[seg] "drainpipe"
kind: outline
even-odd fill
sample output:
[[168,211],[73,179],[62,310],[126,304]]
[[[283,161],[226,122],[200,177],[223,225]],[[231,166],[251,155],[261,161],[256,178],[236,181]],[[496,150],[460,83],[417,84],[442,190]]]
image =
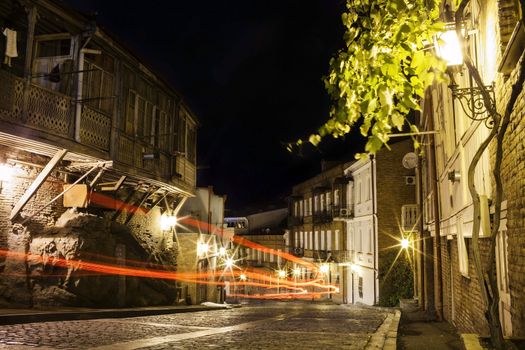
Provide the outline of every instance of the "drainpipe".
[[29,89],[31,84],[31,80],[33,57],[34,38],[35,28],[37,20],[37,10],[35,6],[30,6],[28,10],[28,27],[27,34],[26,53],[24,69],[24,85],[22,105],[22,116],[24,123],[27,119],[27,113],[29,101]]
[[378,242],[377,235],[378,237],[378,231],[377,208],[377,197],[376,174],[376,164],[375,157],[371,155],[371,171],[372,193],[372,207],[374,231],[373,237],[374,253],[374,305],[377,305],[379,301],[378,298],[379,287],[378,272],[378,255],[379,251]]
[[[442,284],[441,254],[440,229],[439,202],[439,195],[438,178],[436,162],[435,142],[435,138],[433,135],[430,139],[430,166],[432,189],[434,196],[433,195],[434,213],[435,230],[434,239],[434,297],[437,321],[443,321]],[[429,124],[430,130],[434,130],[434,121],[431,116],[429,119]]]
[[87,44],[91,41],[91,36],[86,39],[86,40],[79,50],[77,69],[78,73],[76,94],[75,103],[75,120],[74,137],[76,142],[81,142],[80,134],[81,122],[82,105],[83,89],[84,67],[84,56],[86,53],[93,54],[101,54],[101,50],[96,50],[86,49]]
[[417,168],[418,180],[418,194],[417,192],[420,217],[419,222],[419,238],[420,238],[417,242],[419,254],[419,271],[417,271],[416,286],[417,284],[417,293],[419,300],[419,307],[424,308],[425,302],[424,284],[425,279],[424,270],[425,272],[424,263],[424,255],[422,255],[423,249],[424,221],[425,217],[424,217],[423,174],[423,162],[421,157],[418,157],[418,164]]

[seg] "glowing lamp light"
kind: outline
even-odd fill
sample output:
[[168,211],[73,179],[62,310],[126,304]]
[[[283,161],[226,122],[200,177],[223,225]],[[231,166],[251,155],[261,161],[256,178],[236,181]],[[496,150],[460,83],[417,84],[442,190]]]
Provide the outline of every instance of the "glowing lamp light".
[[284,278],[286,275],[286,271],[282,270],[279,270],[278,273],[279,278]]
[[401,246],[403,249],[407,249],[408,248],[410,243],[408,239],[404,238],[401,241]]
[[202,255],[208,253],[209,249],[209,245],[208,244],[203,242],[199,242],[197,245],[197,253],[198,255]]
[[247,278],[245,274],[241,274],[239,277],[241,281],[246,281]]
[[437,56],[441,58],[447,62],[447,66],[454,66],[463,64],[463,58],[460,43],[455,29],[452,29],[438,35],[435,41],[435,47]]
[[329,271],[329,265],[327,264],[322,264],[320,267],[320,272],[324,273],[328,273]]
[[354,272],[358,272],[359,268],[359,266],[355,264],[351,264],[351,270]]
[[234,260],[230,257],[226,258],[228,259],[225,259],[224,265],[225,263],[226,268],[230,268],[234,266]]
[[170,229],[176,225],[177,221],[177,220],[176,216],[172,216],[165,213],[161,215],[161,230],[166,231]]
[[222,247],[220,247],[219,250],[219,252],[218,252],[220,256],[222,256],[226,255],[226,248]]
[[14,174],[13,168],[10,166],[6,164],[0,164],[0,181],[3,182],[11,181]]
[[300,269],[296,268],[292,270],[293,274],[293,275],[297,276],[300,275],[301,272]]
[[0,164],[0,192],[2,191],[3,187],[3,183],[6,182],[11,181],[12,177],[14,176],[14,172],[12,167],[11,167],[6,164]]

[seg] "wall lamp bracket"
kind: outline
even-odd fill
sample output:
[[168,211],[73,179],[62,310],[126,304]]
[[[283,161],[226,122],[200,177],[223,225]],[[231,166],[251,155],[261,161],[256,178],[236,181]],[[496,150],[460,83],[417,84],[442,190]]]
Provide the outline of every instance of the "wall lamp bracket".
[[[489,109],[495,110],[496,109],[494,84],[482,87],[484,88],[477,87],[459,88],[457,84],[454,82],[448,86],[451,89],[453,101],[457,100],[466,116],[470,119],[476,121],[483,121],[488,128],[492,128],[494,122],[489,112],[488,114]],[[484,89],[490,94],[490,106],[487,106],[483,98],[482,91]]]

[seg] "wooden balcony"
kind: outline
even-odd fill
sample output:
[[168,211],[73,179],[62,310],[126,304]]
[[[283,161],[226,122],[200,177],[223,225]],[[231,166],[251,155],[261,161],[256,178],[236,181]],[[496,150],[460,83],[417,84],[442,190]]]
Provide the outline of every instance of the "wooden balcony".
[[[185,158],[154,147],[139,138],[129,136],[118,130],[112,116],[83,104],[78,122],[75,117],[76,102],[69,96],[32,84],[26,84],[24,80],[0,69],[0,125],[1,143],[33,152],[49,155],[42,149],[64,148],[77,155],[77,159],[84,157],[88,160],[112,160],[114,170],[125,175],[136,177],[141,180],[153,180],[174,186],[183,192],[192,193],[196,183],[196,166]],[[143,154],[155,154],[154,159],[144,159]]]

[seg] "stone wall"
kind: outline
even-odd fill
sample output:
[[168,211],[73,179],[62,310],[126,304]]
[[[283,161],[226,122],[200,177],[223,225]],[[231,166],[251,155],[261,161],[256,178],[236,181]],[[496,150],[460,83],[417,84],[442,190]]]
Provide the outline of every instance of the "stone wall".
[[[136,277],[129,277],[104,274],[100,271],[85,271],[82,267],[86,261],[114,265],[132,264],[128,267],[175,270],[175,251],[169,248],[169,239],[156,233],[159,211],[155,209],[148,214],[133,220],[129,226],[122,225],[109,219],[113,212],[88,209],[81,213],[69,212],[63,207],[61,198],[49,205],[51,200],[63,191],[64,173],[53,172],[24,208],[19,218],[12,222],[9,218],[12,209],[18,200],[32,183],[49,159],[45,157],[0,146],[0,153],[5,154],[15,175],[3,183],[0,195],[0,305],[12,307],[55,305],[98,306],[153,305],[173,303],[176,294],[175,282]],[[89,211],[97,213],[90,216]]]

